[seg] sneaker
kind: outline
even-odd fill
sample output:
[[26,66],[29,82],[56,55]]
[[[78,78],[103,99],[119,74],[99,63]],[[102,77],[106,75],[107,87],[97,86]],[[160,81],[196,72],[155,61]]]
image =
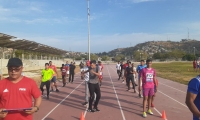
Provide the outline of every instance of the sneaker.
[[146,112],[143,112],[143,117],[147,118],[145,117],[147,117]]
[[50,92],[53,92],[55,90],[51,89]]
[[151,103],[151,107],[154,107],[154,105],[155,104]]
[[96,112],[92,109],[88,109],[87,111],[92,113]]
[[97,112],[101,111],[97,108],[92,109],[95,111],[93,112]]
[[153,115],[153,113],[150,108],[147,112],[148,114]]
[[58,88],[57,90],[56,88],[56,92],[59,92]]
[[139,97],[142,98],[142,96],[143,95],[139,94]]
[[86,102],[82,103],[82,105],[86,106],[88,103],[89,102]]

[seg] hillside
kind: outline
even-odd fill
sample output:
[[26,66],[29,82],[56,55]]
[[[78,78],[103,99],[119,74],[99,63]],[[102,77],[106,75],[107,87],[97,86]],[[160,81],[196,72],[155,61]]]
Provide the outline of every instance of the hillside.
[[195,54],[199,54],[200,46],[200,41],[194,40],[189,40],[183,39],[179,42],[169,41],[150,41],[143,43],[138,44],[135,46],[134,47],[122,48],[115,49],[109,52],[108,53],[109,56],[116,56],[118,54],[123,54],[127,56],[131,54],[135,51],[145,52],[150,55],[153,55],[154,53],[161,52],[168,52],[177,49],[183,51],[187,53],[189,53],[193,54],[195,49]]

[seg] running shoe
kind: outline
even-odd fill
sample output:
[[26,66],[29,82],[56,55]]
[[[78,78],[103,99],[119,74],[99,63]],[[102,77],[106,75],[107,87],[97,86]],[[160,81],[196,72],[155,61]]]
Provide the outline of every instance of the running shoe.
[[101,111],[97,108],[92,109],[95,111],[93,112],[97,112]]
[[59,92],[58,88],[57,90],[56,88],[56,92]]
[[50,92],[53,92],[55,90],[51,89]]
[[146,118],[147,116],[146,112],[143,112],[143,117]]
[[88,103],[89,102],[86,102],[82,103],[82,105],[86,106]]
[[140,93],[139,96],[140,98],[144,98],[143,97]]
[[96,112],[92,109],[88,109],[87,111],[92,113]]
[[153,115],[153,113],[150,108],[147,112],[148,114]]

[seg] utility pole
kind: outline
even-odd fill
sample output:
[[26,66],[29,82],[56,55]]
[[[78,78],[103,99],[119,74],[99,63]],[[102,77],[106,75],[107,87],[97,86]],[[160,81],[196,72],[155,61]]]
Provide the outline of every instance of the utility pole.
[[89,0],[87,0],[88,7],[87,10],[88,14],[87,12],[88,16],[87,14],[88,18],[88,59],[90,62],[90,11],[89,4]]

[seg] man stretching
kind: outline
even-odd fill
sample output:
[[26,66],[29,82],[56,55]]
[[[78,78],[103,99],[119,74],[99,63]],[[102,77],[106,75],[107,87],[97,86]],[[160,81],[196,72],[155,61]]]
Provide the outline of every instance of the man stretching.
[[[90,62],[89,75],[89,84],[88,84],[90,95],[89,101],[89,105],[88,112],[96,112],[101,111],[98,109],[98,105],[101,95],[99,83],[99,78],[98,78],[100,74],[100,70],[99,67],[96,66],[96,62],[97,61],[93,60]],[[95,101],[93,109],[92,110],[92,105],[94,100],[94,96],[95,98],[94,94],[96,94],[96,101]]]

